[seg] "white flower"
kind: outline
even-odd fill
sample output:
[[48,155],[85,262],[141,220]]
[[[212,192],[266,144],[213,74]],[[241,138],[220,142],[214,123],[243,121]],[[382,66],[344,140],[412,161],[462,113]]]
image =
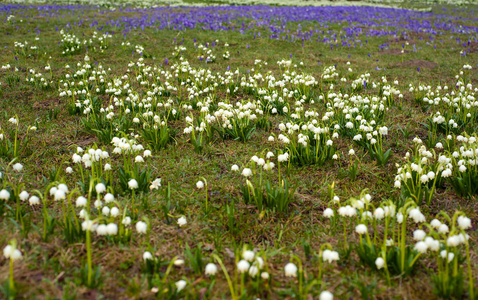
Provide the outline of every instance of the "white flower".
[[322,258],[324,262],[327,262],[332,263],[333,261],[337,261],[339,260],[339,256],[338,252],[327,249],[322,253]]
[[110,203],[114,201],[114,199],[115,199],[113,194],[109,193],[106,193],[104,197],[105,203]]
[[182,259],[177,259],[174,261],[174,265],[176,266],[180,266],[184,265],[184,260]]
[[110,215],[113,217],[115,217],[119,216],[120,212],[118,208],[117,207],[113,207],[110,211]]
[[348,153],[350,155],[354,155],[355,153],[354,149],[350,149]]
[[380,207],[376,209],[375,210],[373,214],[375,218],[379,220],[384,218],[385,214],[385,212],[383,208]]
[[322,291],[319,297],[319,300],[333,300],[333,294],[331,292],[327,291],[323,291],[323,293]]
[[135,162],[138,163],[143,163],[144,161],[143,157],[139,155],[135,157]]
[[264,281],[265,280],[269,279],[269,273],[265,272],[263,272],[261,273],[261,277]]
[[29,193],[26,191],[22,191],[19,195],[19,199],[23,201],[27,200],[29,196]]
[[437,219],[433,219],[430,223],[431,226],[437,229],[441,224],[442,226],[442,223]]
[[152,260],[153,258],[152,254],[148,251],[145,251],[143,254],[143,259],[144,261],[148,260]]
[[30,205],[37,205],[41,202],[40,201],[39,197],[35,196],[31,196],[33,197],[30,197],[29,202]]
[[131,224],[131,218],[128,216],[127,216],[123,218],[122,223],[123,225],[127,226]]
[[17,163],[12,166],[12,167],[15,171],[19,172],[23,170],[23,165],[19,163]]
[[254,251],[249,250],[245,250],[242,255],[244,259],[250,262],[252,262],[254,259],[255,255]]
[[448,256],[448,262],[451,262],[452,261],[454,257],[454,253],[450,252],[448,252],[448,254],[446,250],[442,250],[440,253],[440,256],[443,258],[447,258]]
[[255,277],[258,274],[259,270],[257,266],[253,265],[254,266],[251,266],[249,270],[249,274],[251,277]]
[[108,206],[104,206],[102,209],[102,214],[106,216],[108,216],[110,213],[110,208]]
[[141,221],[138,221],[136,224],[136,229],[138,233],[146,233],[148,228],[148,226],[145,222]]
[[131,189],[137,189],[138,187],[138,182],[134,179],[130,179],[132,180],[128,181],[128,187]]
[[378,257],[375,261],[375,266],[376,264],[377,269],[380,269],[384,267],[385,262],[383,258],[382,257]]
[[428,249],[428,245],[423,241],[420,241],[416,243],[414,249],[419,252],[423,254],[426,253],[427,249]]
[[420,229],[416,230],[415,230],[413,234],[414,238],[414,240],[418,241],[422,241],[426,236],[426,235],[425,231],[424,231]]
[[285,269],[285,275],[288,277],[296,277],[297,275],[297,268],[295,264],[293,263],[289,263],[285,266],[284,271]]
[[181,217],[177,220],[177,225],[178,223],[179,227],[185,226],[187,223],[187,221],[185,217],[183,216]]
[[243,176],[248,177],[252,175],[252,173],[251,169],[247,168],[245,168],[244,170],[243,168],[242,174]]
[[145,156],[143,157],[150,157],[152,154],[150,150],[145,150],[143,155]]
[[217,272],[217,266],[213,263],[208,263],[205,268],[205,274],[208,275],[215,275]]
[[231,167],[231,171],[238,171],[239,169],[240,168],[236,165],[234,165]]
[[468,218],[464,216],[460,215],[457,220],[458,224],[458,225],[461,229],[466,230],[470,228],[471,228],[471,220]]
[[87,205],[87,199],[85,197],[81,196],[79,196],[76,201],[76,207],[86,207]]
[[445,234],[449,232],[449,228],[446,224],[442,224],[437,228],[439,229],[437,229],[439,233]]
[[355,231],[359,234],[364,234],[368,232],[367,226],[363,224],[360,224],[356,226]]
[[202,181],[198,181],[196,184],[196,186],[199,190],[200,189],[204,188],[204,183]]
[[184,289],[187,284],[188,283],[184,280],[180,280],[175,283],[177,290],[177,292],[179,292]]
[[100,194],[106,191],[106,186],[102,183],[97,183],[95,187],[96,193]]
[[239,273],[243,273],[247,272],[250,266],[249,262],[245,260],[242,260],[237,263],[237,268]]
[[20,250],[16,249],[12,246],[11,245],[7,245],[4,249],[3,251],[5,258],[13,260],[13,261],[18,260],[22,258],[22,252],[21,254]]
[[116,235],[118,231],[118,226],[114,223],[109,223],[106,227],[106,233],[109,235]]
[[326,208],[323,213],[323,216],[327,218],[332,218],[334,215],[334,211],[330,208]]

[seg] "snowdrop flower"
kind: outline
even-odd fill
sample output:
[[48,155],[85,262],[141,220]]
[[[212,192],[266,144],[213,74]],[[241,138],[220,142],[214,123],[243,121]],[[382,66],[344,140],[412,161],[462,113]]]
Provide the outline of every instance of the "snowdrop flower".
[[332,263],[333,261],[337,261],[339,260],[339,256],[338,252],[327,249],[323,251],[322,258],[324,262]]
[[187,223],[187,221],[185,217],[183,216],[181,217],[177,220],[177,225],[178,223],[179,227],[185,226]]
[[180,266],[184,265],[184,260],[182,259],[177,259],[174,261],[174,265],[176,266]]
[[143,254],[143,260],[145,261],[150,260],[154,259],[153,258],[152,254],[148,251],[145,251]]
[[426,236],[426,235],[425,231],[424,231],[420,229],[416,230],[415,230],[413,234],[414,240],[418,241],[422,241]]
[[188,283],[184,280],[180,280],[175,283],[177,290],[177,292],[179,292],[184,289],[187,284]]
[[198,181],[196,184],[196,186],[199,190],[200,189],[204,188],[204,183],[202,181]]
[[19,163],[17,163],[12,166],[13,170],[17,171],[18,172],[22,171],[23,169],[23,165]]
[[145,222],[141,221],[140,221],[136,223],[136,229],[138,233],[145,233],[147,232],[148,226]]
[[435,240],[431,237],[426,237],[425,240],[425,242],[430,250],[434,251],[438,251],[440,247],[440,242],[437,240]]
[[363,224],[360,224],[356,226],[355,231],[359,234],[361,235],[367,233],[368,231],[367,226]]
[[442,250],[440,253],[440,256],[443,258],[448,258],[448,262],[451,262],[453,259],[455,255],[453,254],[455,253],[450,252],[446,253],[448,252],[446,250]]
[[208,263],[205,268],[205,274],[208,275],[212,275],[212,276],[216,274],[217,272],[217,266],[213,263]]
[[150,157],[152,154],[150,150],[145,150],[144,153],[144,157]]
[[110,214],[110,210],[108,206],[104,206],[102,209],[102,214],[106,216],[108,216]]
[[249,270],[249,274],[251,277],[255,277],[258,274],[259,270],[257,266],[253,265],[254,266],[251,266]]
[[86,207],[87,205],[87,199],[85,197],[81,196],[77,198],[76,203],[76,207]]
[[73,169],[71,167],[67,167],[65,171],[67,171],[65,172],[69,174],[73,173]]
[[439,229],[437,229],[439,233],[445,234],[449,232],[449,228],[446,224],[442,224],[437,228]]
[[105,203],[110,203],[114,201],[114,199],[115,199],[113,194],[109,193],[107,193],[104,197]]
[[439,228],[440,224],[441,225],[443,224],[437,219],[433,219],[430,223],[431,226],[436,229]]
[[327,291],[323,291],[319,296],[319,300],[333,300],[333,294],[331,292]]
[[110,215],[113,217],[115,217],[119,216],[120,212],[118,208],[117,207],[113,207],[110,211]]
[[110,164],[108,163],[107,162],[104,166],[104,170],[107,171],[111,170],[112,169]]
[[19,199],[23,201],[27,200],[29,196],[29,193],[26,191],[22,191],[19,195]]
[[354,149],[350,149],[348,153],[350,155],[354,155],[355,153]]
[[133,190],[133,189],[137,189],[138,187],[138,182],[134,179],[130,179],[132,180],[128,181],[128,187]]
[[247,168],[245,168],[244,170],[243,168],[242,174],[244,177],[248,177],[252,175],[252,173],[251,169]]
[[420,241],[415,244],[414,249],[420,253],[424,254],[424,252],[425,254],[428,248],[428,245],[423,241]]
[[461,229],[466,230],[472,227],[470,219],[462,215],[457,218],[458,225]]
[[31,196],[29,200],[29,204],[32,205],[36,205],[40,204],[40,200],[39,197],[35,196]]
[[13,261],[22,259],[22,252],[21,254],[20,250],[16,249],[12,246],[11,245],[7,245],[4,249],[3,251],[5,259],[9,259],[13,260]]
[[334,215],[334,211],[330,208],[326,208],[323,213],[323,216],[327,218],[332,218]]
[[118,231],[118,228],[116,224],[114,223],[109,223],[106,227],[106,233],[109,235],[116,235]]
[[100,194],[106,191],[106,186],[102,183],[98,183],[97,185],[96,183],[95,189],[97,194]]
[[385,210],[384,212],[383,208],[380,207],[376,209],[375,210],[373,214],[375,218],[379,220],[384,218],[385,214]]
[[231,167],[231,171],[238,171],[239,169],[240,168],[236,165],[234,165]]
[[269,273],[265,272],[263,272],[261,273],[261,277],[264,281],[265,280],[269,279]]
[[287,263],[284,269],[285,271],[285,275],[288,277],[296,277],[297,275],[297,270],[298,270],[295,264],[293,263]]
[[247,260],[242,260],[237,263],[237,268],[239,273],[243,273],[247,272],[250,266],[249,262],[245,261]]
[[59,189],[54,193],[54,199],[55,201],[62,200],[66,199],[66,194],[63,190]]
[[247,261],[252,262],[254,259],[255,255],[254,251],[248,250],[247,250],[243,252],[243,258]]
[[375,261],[375,266],[376,264],[377,269],[380,269],[384,267],[385,262],[383,258],[382,257],[378,257]]
[[131,224],[131,218],[128,216],[127,216],[123,218],[122,223],[123,225],[127,226]]
[[143,163],[144,161],[143,157],[139,155],[135,157],[135,162],[138,163]]

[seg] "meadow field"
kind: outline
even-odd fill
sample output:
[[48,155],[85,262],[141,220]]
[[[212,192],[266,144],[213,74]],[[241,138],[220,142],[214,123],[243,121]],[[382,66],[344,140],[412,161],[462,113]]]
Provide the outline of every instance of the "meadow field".
[[358,5],[311,6],[266,5],[225,5],[224,1],[184,1],[179,5],[141,6],[125,3],[42,4],[0,3],[0,248],[0,293],[4,299],[478,299],[478,229],[478,6],[406,2],[395,7]]

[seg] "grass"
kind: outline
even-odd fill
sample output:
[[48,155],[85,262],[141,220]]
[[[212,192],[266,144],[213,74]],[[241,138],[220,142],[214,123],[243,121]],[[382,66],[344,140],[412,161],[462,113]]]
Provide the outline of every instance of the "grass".
[[[389,81],[399,80],[398,88],[404,93],[402,109],[393,105],[386,114],[384,125],[390,129],[383,149],[392,148],[392,157],[385,166],[378,166],[365,151],[354,146],[360,161],[357,178],[353,181],[346,175],[347,160],[341,166],[334,161],[322,166],[291,167],[288,172],[289,183],[296,188],[295,199],[286,214],[267,210],[260,212],[254,205],[243,204],[240,188],[244,181],[241,176],[230,171],[232,164],[246,164],[252,155],[273,150],[267,139],[271,133],[279,134],[278,124],[287,120],[284,116],[271,116],[272,126],[270,130],[257,129],[249,142],[215,139],[202,154],[195,153],[187,135],[183,134],[184,118],[168,123],[178,134],[165,149],[154,151],[149,165],[154,175],[162,179],[163,187],[169,184],[171,191],[170,216],[186,216],[188,226],[178,228],[175,217],[165,217],[161,208],[168,199],[160,192],[137,196],[138,202],[148,203],[139,212],[150,221],[150,235],[137,235],[128,243],[120,243],[93,235],[93,264],[101,267],[102,282],[97,288],[88,289],[81,283],[80,274],[86,258],[86,247],[83,241],[71,244],[65,242],[58,226],[47,241],[41,240],[43,220],[40,208],[28,208],[33,228],[28,235],[22,235],[21,227],[7,211],[2,218],[0,244],[5,245],[13,238],[17,239],[26,259],[15,265],[14,275],[19,298],[115,298],[119,295],[129,298],[155,298],[141,269],[143,251],[148,249],[164,261],[158,271],[164,276],[173,257],[185,258],[185,248],[201,247],[202,259],[211,263],[213,253],[221,256],[231,275],[235,262],[234,256],[244,245],[264,250],[272,280],[270,285],[249,297],[278,298],[292,298],[293,290],[282,272],[292,253],[299,256],[310,274],[317,272],[317,263],[307,250],[317,253],[326,241],[338,249],[342,239],[332,234],[328,221],[321,216],[328,203],[327,187],[335,182],[335,193],[343,199],[359,195],[363,189],[368,189],[376,204],[385,199],[399,200],[399,191],[393,188],[396,166],[413,146],[412,140],[416,135],[425,140],[428,131],[423,125],[430,114],[413,100],[407,84],[454,85],[454,77],[463,64],[477,65],[476,49],[465,56],[459,54],[464,48],[454,38],[464,41],[470,36],[458,34],[439,36],[432,43],[427,34],[409,34],[406,54],[399,53],[405,41],[402,37],[366,37],[354,47],[334,47],[314,42],[293,42],[269,39],[267,29],[258,27],[263,38],[254,38],[252,33],[193,30],[179,31],[149,28],[130,31],[125,38],[119,33],[113,35],[108,48],[103,51],[89,47],[89,59],[111,69],[109,78],[121,76],[127,72],[129,62],[136,62],[140,56],[133,51],[135,45],[143,45],[146,65],[162,65],[167,57],[169,66],[175,61],[171,54],[176,46],[183,44],[187,49],[182,55],[194,67],[206,68],[213,73],[239,69],[243,75],[253,68],[255,58],[268,63],[262,69],[276,75],[281,71],[276,62],[291,57],[294,64],[303,63],[302,71],[319,79],[325,67],[335,64],[341,73],[346,73],[348,61],[357,74],[369,72],[375,81],[386,75]],[[15,176],[15,182],[24,185],[27,191],[44,190],[51,180],[53,167],[59,169],[59,179],[66,180],[71,190],[79,180],[79,174],[68,175],[64,172],[77,146],[85,148],[96,144],[112,150],[111,145],[100,142],[94,134],[86,133],[78,115],[69,115],[65,98],[58,97],[59,79],[70,72],[65,65],[73,66],[84,59],[85,49],[74,55],[61,55],[60,36],[54,25],[61,28],[78,20],[79,16],[63,13],[64,17],[51,19],[19,17],[14,24],[0,23],[0,61],[18,68],[18,72],[0,70],[1,109],[0,128],[9,128],[9,118],[18,115],[22,141],[26,126],[35,125],[38,131],[31,133],[27,150],[17,158],[24,165],[24,172]],[[413,277],[395,279],[389,287],[383,274],[372,271],[360,263],[356,254],[352,253],[350,258],[341,259],[336,265],[326,266],[322,288],[333,292],[338,299],[364,297],[425,299],[434,298],[430,277],[435,264],[432,258],[422,258]],[[173,282],[186,277],[189,281],[189,298],[229,298],[228,283],[220,271],[213,281],[202,271],[195,273],[187,261],[184,267],[174,267],[169,277]],[[477,224],[476,198],[461,198],[447,185],[437,191],[430,206],[422,206],[422,211],[431,218],[442,210],[452,213],[456,208],[463,211]],[[53,85],[49,90],[33,86],[24,80],[31,68],[50,76],[44,68],[48,64],[52,67]],[[193,39],[200,43],[219,41],[215,49],[216,63],[208,64],[197,59]],[[25,55],[15,53],[14,42],[34,41],[37,26],[41,31],[37,52]],[[473,275],[476,279],[476,226],[470,232]],[[91,37],[96,29],[84,26],[70,30],[79,37]],[[341,136],[336,145],[338,153],[347,153],[352,140]],[[195,184],[202,177],[206,178],[209,210],[205,210],[205,191],[196,189]],[[3,256],[0,260],[0,279],[7,279],[8,263]],[[221,58],[225,42],[229,43],[230,60]],[[319,102],[310,106],[322,116],[326,109]],[[118,202],[128,204],[131,195],[118,193]],[[329,30],[339,32],[346,24],[329,24]],[[61,219],[62,210],[53,208],[50,212],[55,219]],[[13,74],[20,77],[19,81],[9,85],[6,79]],[[302,23],[302,31],[315,28],[316,23]],[[81,18],[93,18],[97,12],[85,11]],[[0,164],[3,173],[11,159],[3,159]],[[478,77],[475,71],[470,80],[475,87],[478,83]],[[250,99],[249,95],[239,93],[236,99]],[[226,208],[233,206],[232,216],[226,213]],[[310,294],[317,295],[322,290],[318,288]],[[126,47],[120,45],[124,41],[132,44]],[[291,24],[291,33],[299,24]],[[379,50],[379,45],[386,45],[385,50]],[[218,98],[225,98],[222,90]]]

